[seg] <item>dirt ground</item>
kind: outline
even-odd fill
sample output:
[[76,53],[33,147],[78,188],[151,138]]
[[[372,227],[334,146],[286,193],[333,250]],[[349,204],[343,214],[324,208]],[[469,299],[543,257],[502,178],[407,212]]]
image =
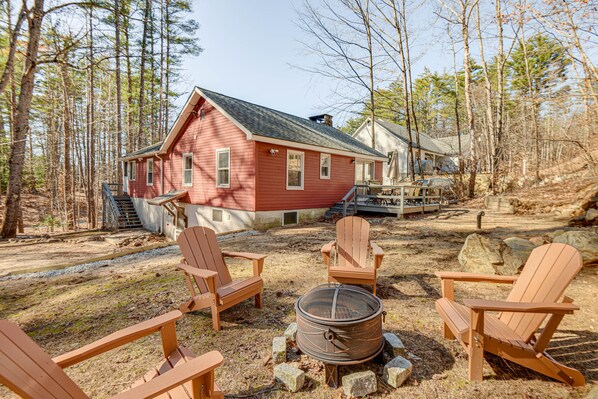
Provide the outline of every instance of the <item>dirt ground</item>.
[[149,248],[167,244],[166,239],[144,230],[132,230],[117,233],[94,231],[85,231],[39,235],[32,235],[9,241],[0,241],[0,277],[8,275],[58,269],[96,260],[103,260]]
[[[395,390],[379,380],[377,398],[549,398],[584,397],[598,382],[598,303],[595,299],[598,276],[597,268],[585,268],[568,289],[567,294],[582,308],[574,315],[565,317],[549,349],[555,359],[582,371],[589,383],[587,387],[574,389],[492,356],[484,364],[484,382],[471,384],[467,380],[467,356],[457,342],[444,340],[433,302],[440,296],[439,282],[433,273],[438,270],[460,270],[457,255],[467,235],[475,231],[476,209],[451,208],[442,212],[400,220],[393,218],[372,219],[372,239],[384,249],[385,257],[378,278],[378,292],[388,313],[383,329],[399,334],[410,354],[414,367],[412,376],[404,386]],[[343,398],[342,389],[333,390],[325,386],[323,366],[307,358],[289,353],[308,373],[308,382],[301,392],[291,395],[273,380],[271,363],[264,364],[270,354],[272,338],[280,335],[295,318],[294,301],[309,289],[326,281],[326,271],[319,252],[322,245],[333,238],[333,224],[315,223],[291,228],[276,228],[261,234],[230,239],[221,243],[224,249],[268,254],[264,270],[264,308],[260,311],[247,301],[222,313],[222,332],[213,332],[209,311],[190,313],[177,324],[179,341],[197,354],[216,349],[224,354],[225,364],[216,371],[216,380],[229,398]],[[137,257],[127,266],[108,267],[47,279],[6,280],[0,282],[0,318],[15,321],[52,356],[77,348],[119,329],[177,308],[188,296],[183,276],[174,269],[181,255],[174,247],[160,256]],[[147,371],[148,364],[157,363],[160,357],[159,335],[155,335],[69,368],[67,372],[93,398],[106,398],[121,391]],[[482,233],[501,238],[516,236],[528,238],[566,227],[566,221],[549,216],[499,215],[486,211]],[[464,283],[456,287],[456,298],[505,298],[509,287]],[[235,259],[228,264],[234,277],[251,275],[250,264]],[[381,365],[367,364],[341,369],[341,375],[368,366],[381,376]],[[32,244],[27,250],[34,255],[40,248]],[[0,397],[14,397],[0,387]]]

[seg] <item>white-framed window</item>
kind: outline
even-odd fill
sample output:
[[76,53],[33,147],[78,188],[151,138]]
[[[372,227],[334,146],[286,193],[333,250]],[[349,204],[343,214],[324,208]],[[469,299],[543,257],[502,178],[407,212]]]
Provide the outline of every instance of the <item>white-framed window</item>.
[[193,180],[193,153],[184,153],[182,156],[182,186],[192,186]]
[[304,153],[299,151],[287,150],[287,166],[286,170],[287,174],[286,186],[287,190],[303,190],[304,186]]
[[321,155],[320,153],[320,179],[330,179],[331,173],[331,155],[322,153]]
[[216,149],[216,187],[223,188],[230,188],[230,148],[226,148],[222,149]]
[[129,180],[131,181],[135,181],[136,179],[136,173],[137,169],[136,160],[135,162],[134,160],[129,162],[130,171],[129,176]]
[[154,161],[152,158],[148,158],[146,162],[146,185],[151,186],[153,186],[154,168]]

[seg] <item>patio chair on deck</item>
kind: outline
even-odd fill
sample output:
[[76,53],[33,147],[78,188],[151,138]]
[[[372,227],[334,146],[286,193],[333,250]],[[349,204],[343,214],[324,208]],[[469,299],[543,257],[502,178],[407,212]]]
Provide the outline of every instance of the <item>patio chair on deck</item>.
[[[573,247],[565,244],[553,243],[533,249],[519,277],[453,272],[436,272],[441,281],[443,299],[436,301],[436,309],[443,320],[443,333],[445,338],[457,339],[469,354],[469,380],[481,381],[483,376],[483,352],[489,352],[555,379],[574,386],[585,385],[584,376],[578,371],[560,364],[547,354],[545,350],[564,315],[579,309],[570,298],[562,295],[583,265],[580,253]],[[462,305],[454,301],[454,281],[496,283],[513,283],[513,288],[505,301],[474,299],[464,300]],[[543,329],[538,331],[548,315],[550,315]],[[485,312],[501,312],[497,317]]]
[[[177,267],[185,273],[186,279],[192,298],[181,305],[180,309],[183,313],[211,307],[212,314],[213,328],[217,331],[221,329],[220,316],[221,312],[249,298],[254,297],[256,307],[261,309],[263,284],[261,277],[265,255],[241,252],[233,252],[221,251],[214,231],[206,227],[196,226],[185,229],[178,237],[177,241],[184,257]],[[239,281],[233,281],[224,260],[225,257],[246,259],[252,261],[253,271],[253,276]],[[199,290],[199,294],[195,291],[193,280]]]
[[[334,282],[350,284],[364,284],[373,286],[373,294],[376,295],[376,278],[377,270],[381,265],[384,253],[378,245],[369,241],[370,224],[365,220],[359,217],[351,216],[339,220],[336,224],[336,239],[324,245],[321,250],[324,261],[328,269],[328,282]],[[333,258],[331,263],[331,254]]]
[[162,345],[164,360],[128,389],[112,399],[130,399],[159,397],[196,399],[205,398],[224,398],[214,382],[214,370],[223,363],[223,356],[215,350],[196,358],[188,349],[178,345],[176,335],[175,322],[182,317],[181,311],[173,311],[111,334],[95,342],[52,359],[24,332],[15,324],[6,320],[0,320],[0,382],[25,399],[89,399],[88,395],[65,373],[63,369],[153,333],[160,332],[162,339]]

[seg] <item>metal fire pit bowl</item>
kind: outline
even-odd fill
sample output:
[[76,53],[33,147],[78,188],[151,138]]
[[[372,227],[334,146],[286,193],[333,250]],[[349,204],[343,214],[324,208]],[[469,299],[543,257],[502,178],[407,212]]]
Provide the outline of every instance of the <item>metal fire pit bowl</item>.
[[385,313],[380,299],[360,287],[348,285],[336,285],[326,284],[314,288],[298,299],[295,305],[297,324],[297,344],[300,350],[309,356],[324,363],[326,367],[326,382],[332,386],[338,386],[338,366],[362,363],[377,357],[382,351],[384,344],[382,333],[382,324]]

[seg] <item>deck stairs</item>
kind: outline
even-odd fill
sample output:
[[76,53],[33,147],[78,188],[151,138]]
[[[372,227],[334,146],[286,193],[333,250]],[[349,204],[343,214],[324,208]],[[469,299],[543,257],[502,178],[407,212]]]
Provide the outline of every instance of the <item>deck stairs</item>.
[[128,196],[115,196],[114,199],[120,214],[118,221],[119,225],[119,229],[130,229],[143,228],[141,221],[135,209],[132,199]]
[[[330,209],[325,212],[325,218],[328,219],[334,218],[339,216],[343,218],[343,202],[341,201],[336,203],[330,208]],[[347,210],[347,216],[351,216],[355,215],[356,212],[353,203],[352,203],[348,205]]]

